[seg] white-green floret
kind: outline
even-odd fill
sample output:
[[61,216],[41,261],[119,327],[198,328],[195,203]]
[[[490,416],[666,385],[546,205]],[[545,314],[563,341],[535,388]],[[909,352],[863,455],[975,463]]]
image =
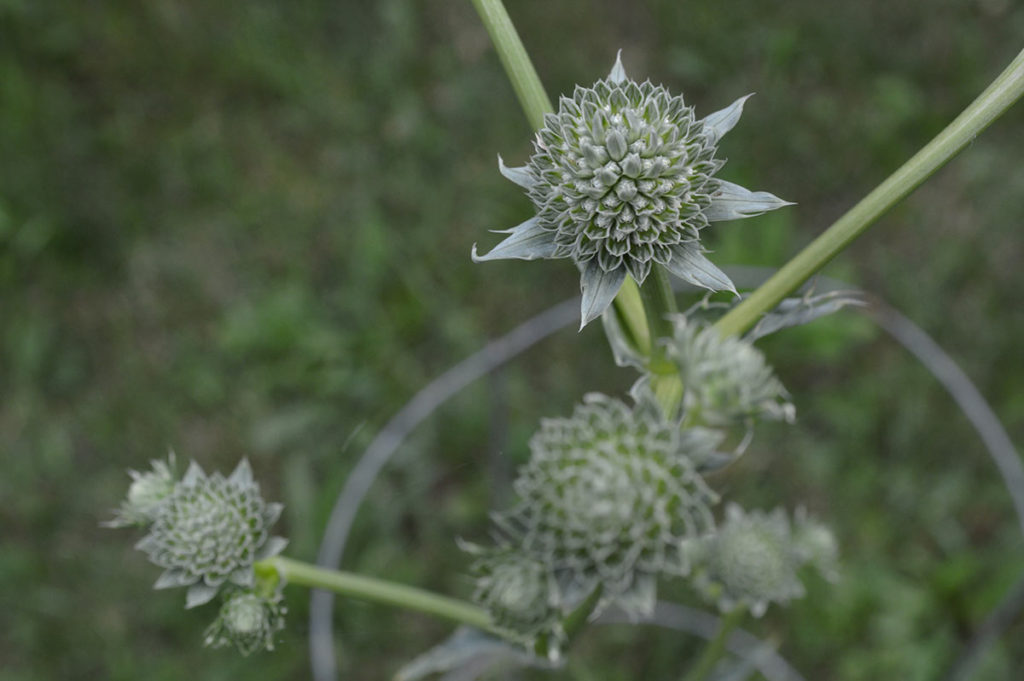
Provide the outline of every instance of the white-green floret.
[[494,624],[508,632],[512,637],[525,642],[530,642],[540,633],[556,633],[560,616],[557,592],[552,575],[544,563],[510,546],[487,549],[466,543],[461,543],[462,549],[476,556],[470,570],[475,579],[474,600],[489,611]]
[[771,602],[782,604],[804,595],[804,588],[796,573],[804,561],[794,542],[788,518],[781,508],[769,514],[759,511],[746,512],[736,504],[729,504],[726,509],[726,519],[716,532],[703,540],[698,553],[700,566],[693,583],[706,599],[717,604],[722,613],[745,607],[756,617],[762,616]]
[[558,587],[560,607],[571,609],[600,587],[602,605],[614,602],[635,614],[647,614],[653,608],[657,576],[685,576],[691,568],[686,545],[714,527],[710,507],[718,500],[698,473],[693,460],[709,456],[721,439],[711,431],[698,431],[699,437],[682,437],[678,425],[665,420],[658,409],[642,404],[635,407],[599,394],[589,394],[569,418],[545,419],[530,443],[531,457],[513,485],[521,501],[511,510],[494,516],[511,543],[548,569]]
[[172,451],[166,460],[151,460],[151,470],[144,472],[129,470],[129,474],[132,479],[127,496],[111,521],[103,524],[108,527],[148,526],[155,520],[177,483],[174,455]]
[[738,122],[747,96],[700,120],[692,107],[662,86],[629,80],[618,57],[608,77],[587,88],[577,86],[571,97],[560,97],[557,113],[547,114],[534,142],[534,152],[526,166],[508,169],[499,157],[499,169],[509,179],[525,188],[538,214],[506,232],[510,235],[483,257],[472,251],[474,261],[500,259],[571,258],[582,271],[582,321],[584,325],[604,312],[628,274],[641,285],[656,263],[680,278],[707,289],[736,291],[728,277],[705,257],[699,234],[709,223],[754,216],[789,204],[766,192],[753,192],[714,176],[725,162],[715,156],[720,139]]
[[284,628],[284,617],[287,611],[280,596],[264,597],[250,592],[238,592],[229,596],[225,601],[216,620],[208,627],[204,635],[204,645],[214,648],[234,645],[245,656],[257,651],[274,649],[274,636]]
[[681,315],[674,318],[674,337],[664,341],[666,357],[677,366],[684,388],[683,407],[687,416],[713,427],[721,427],[752,422],[759,419],[793,421],[795,409],[788,399],[788,393],[765,360],[764,355],[749,342],[737,337],[723,337],[715,328],[691,323]]
[[270,536],[270,527],[280,515],[282,504],[264,502],[247,460],[243,460],[228,478],[217,473],[207,476],[194,461],[166,500],[145,537],[135,547],[147,553],[151,562],[165,569],[154,588],[188,587],[185,607],[193,607],[210,601],[223,585],[233,584],[246,589],[254,584],[253,563],[280,553],[286,543],[283,538]]

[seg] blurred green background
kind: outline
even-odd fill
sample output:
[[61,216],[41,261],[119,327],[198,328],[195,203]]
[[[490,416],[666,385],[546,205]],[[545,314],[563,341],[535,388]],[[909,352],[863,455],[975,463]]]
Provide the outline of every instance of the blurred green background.
[[[249,659],[199,647],[213,608],[184,611],[182,593],[150,591],[158,572],[130,548],[136,537],[98,528],[127,488],[126,468],[142,468],[169,449],[224,472],[248,455],[268,496],[288,504],[281,524],[295,558],[313,559],[329,508],[359,453],[392,413],[435,375],[530,315],[577,292],[578,276],[566,262],[471,264],[469,246],[530,215],[529,201],[496,171],[496,153],[515,165],[526,161],[531,133],[469,1],[433,0],[200,2],[196,0],[0,0],[0,679],[306,679],[307,592],[288,590],[289,625],[276,652]],[[716,262],[778,266],[950,121],[1022,47],[1024,7],[1011,0],[864,0],[853,2],[723,0],[568,1],[516,0],[509,10],[551,94],[603,77],[621,47],[628,72],[682,91],[702,116],[753,90],[758,93],[721,149],[731,159],[720,176],[798,202],[796,208],[708,230]],[[748,624],[812,680],[938,679],[1024,569],[1024,547],[1006,491],[967,421],[924,369],[861,316],[844,313],[762,343],[798,404],[798,428],[764,427],[741,465],[714,483],[747,507],[805,506],[836,528],[844,555],[844,579],[835,587],[811,580],[807,599]],[[828,269],[895,304],[942,343],[976,381],[1018,443],[1024,442],[1024,237],[1024,109],[1018,106]],[[508,498],[508,483],[490,463],[496,446],[509,467],[525,459],[527,439],[540,416],[566,414],[585,390],[624,391],[633,375],[613,367],[598,324],[578,335],[569,328],[523,355],[496,381],[481,381],[444,408],[405,445],[373,490],[349,544],[346,567],[467,597],[470,589],[454,537],[485,538],[488,508]],[[450,631],[441,621],[341,599],[336,620],[341,679],[383,679]],[[659,630],[612,627],[588,632],[561,678],[598,681],[675,678],[699,648],[694,638]],[[978,679],[1024,679],[1024,625],[1018,620],[985,658]],[[693,603],[693,596],[677,586],[663,595]],[[509,428],[498,444],[489,433],[505,418]]]

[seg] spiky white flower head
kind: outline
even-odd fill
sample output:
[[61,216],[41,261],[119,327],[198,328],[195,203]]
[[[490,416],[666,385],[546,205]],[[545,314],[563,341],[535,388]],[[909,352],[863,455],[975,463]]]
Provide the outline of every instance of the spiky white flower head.
[[474,600],[488,610],[495,624],[523,641],[529,641],[542,632],[553,633],[557,628],[560,615],[556,585],[550,572],[545,564],[511,546],[505,545],[490,549],[462,542],[460,548],[476,556],[470,569],[476,580]]
[[226,599],[216,619],[207,629],[204,635],[204,644],[209,647],[216,648],[233,645],[245,656],[257,651],[274,649],[274,636],[284,628],[284,617],[287,612],[280,595],[266,597],[249,592],[235,592]]
[[534,153],[525,167],[507,168],[499,157],[499,170],[509,179],[524,188],[538,210],[536,216],[505,232],[510,235],[483,257],[472,251],[474,262],[499,259],[571,258],[582,271],[582,326],[601,314],[613,299],[627,274],[642,284],[655,263],[683,279],[707,289],[736,291],[728,277],[705,257],[699,234],[711,222],[746,218],[790,204],[766,192],[753,192],[713,176],[725,163],[715,156],[719,140],[738,123],[747,96],[699,121],[682,97],[648,81],[639,84],[627,77],[619,55],[608,77],[587,88],[577,86],[571,97],[560,97],[557,113],[547,114],[534,142]]
[[151,470],[144,472],[129,470],[129,474],[132,479],[127,496],[115,514],[115,518],[102,524],[107,527],[147,526],[155,520],[162,506],[172,492],[177,482],[174,453],[170,452],[167,460],[151,460]]
[[280,553],[287,542],[283,538],[270,536],[270,527],[280,515],[282,504],[264,502],[247,460],[243,459],[228,478],[216,472],[208,477],[194,461],[162,507],[147,535],[135,547],[147,553],[151,562],[165,569],[154,588],[188,587],[186,607],[190,608],[210,601],[222,586],[229,582],[245,589],[254,584],[253,563]]
[[802,562],[793,540],[787,515],[781,508],[769,514],[760,511],[746,512],[736,504],[729,504],[726,509],[726,519],[716,532],[702,540],[699,555],[700,566],[693,581],[698,590],[710,601],[716,602],[721,611],[727,612],[737,608],[748,608],[755,617],[762,616],[770,603],[785,603],[804,594],[804,589],[796,574]]
[[603,395],[589,393],[570,418],[545,419],[530,443],[531,457],[513,484],[520,500],[512,510],[493,516],[511,542],[543,565],[556,577],[561,608],[571,608],[601,586],[603,604],[614,602],[636,613],[648,613],[653,606],[657,575],[687,575],[691,566],[685,545],[714,527],[710,506],[718,500],[695,469],[691,456],[705,456],[720,442],[716,435],[706,430],[703,437],[681,437],[678,425],[666,421],[658,410],[639,405],[635,408]]
[[715,328],[691,323],[682,315],[673,317],[674,337],[665,341],[666,357],[677,366],[684,386],[683,408],[688,415],[696,414],[700,421],[711,426],[726,426],[760,419],[793,421],[796,410],[788,400],[788,393],[765,360],[764,355],[748,341],[735,337],[723,337]]

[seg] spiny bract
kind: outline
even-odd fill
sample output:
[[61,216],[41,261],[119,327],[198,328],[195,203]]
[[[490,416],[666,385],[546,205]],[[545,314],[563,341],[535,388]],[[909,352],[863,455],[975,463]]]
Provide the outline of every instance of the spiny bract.
[[214,648],[235,645],[242,654],[247,655],[260,650],[274,650],[273,639],[276,633],[284,628],[284,617],[287,611],[280,596],[264,597],[250,592],[239,592],[229,596],[224,603],[217,618],[207,629],[204,635],[204,645]]
[[244,588],[251,587],[254,580],[253,563],[281,552],[286,544],[285,539],[270,536],[269,529],[280,515],[282,504],[264,502],[247,460],[243,459],[227,479],[217,472],[208,477],[194,461],[163,505],[148,534],[135,547],[147,553],[151,562],[165,569],[154,588],[189,587],[185,607],[193,607],[210,601],[222,585],[229,582]]
[[521,501],[512,510],[493,516],[511,543],[548,568],[559,590],[559,606],[571,609],[600,586],[604,605],[613,601],[635,613],[649,613],[654,601],[657,575],[683,576],[691,569],[685,545],[714,527],[710,506],[718,500],[695,469],[692,458],[705,457],[720,441],[712,431],[680,432],[678,425],[665,420],[657,406],[641,404],[634,408],[604,395],[588,394],[570,418],[545,419],[530,443],[532,455],[513,485]]
[[705,257],[698,235],[709,223],[754,216],[789,204],[766,192],[753,192],[713,176],[725,162],[715,157],[718,141],[738,122],[747,96],[699,121],[692,107],[662,86],[629,80],[618,57],[608,77],[587,88],[577,86],[571,98],[561,96],[557,113],[547,114],[534,142],[534,153],[525,167],[507,168],[499,157],[499,171],[525,189],[537,210],[536,216],[505,232],[510,235],[483,257],[472,251],[474,261],[501,259],[570,258],[582,269],[582,326],[601,314],[613,299],[628,273],[641,285],[656,263],[680,278],[711,290],[735,290],[729,278]]

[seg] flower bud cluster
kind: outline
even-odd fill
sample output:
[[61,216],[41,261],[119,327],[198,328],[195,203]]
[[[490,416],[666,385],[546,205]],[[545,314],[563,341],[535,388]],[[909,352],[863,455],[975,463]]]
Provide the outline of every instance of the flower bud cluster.
[[748,341],[737,337],[722,337],[716,328],[690,323],[682,314],[673,318],[674,334],[672,338],[663,340],[666,357],[675,364],[684,387],[683,408],[692,421],[698,421],[712,427],[724,427],[740,424],[749,424],[757,420],[781,420],[793,422],[796,408],[788,401],[788,393],[761,352]]
[[804,588],[798,576],[798,570],[805,565],[815,566],[827,577],[834,578],[836,557],[835,542],[830,531],[819,523],[809,520],[803,512],[798,512],[794,528],[783,509],[776,509],[770,513],[758,511],[747,512],[734,503],[726,507],[726,519],[716,532],[702,539],[696,552],[698,567],[695,573],[694,583],[699,592],[725,612],[738,608],[747,608],[756,617],[763,615],[770,603],[786,604],[791,599],[803,596]]
[[233,645],[245,656],[257,651],[274,649],[274,636],[284,628],[284,617],[287,611],[279,594],[268,597],[249,592],[237,592],[227,597],[216,619],[207,629],[204,635],[204,644],[209,647],[216,648]]
[[[707,456],[720,441],[711,431],[681,432],[678,426],[665,420],[657,406],[642,401],[633,407],[605,395],[589,394],[569,418],[545,419],[530,443],[531,457],[513,484],[520,501],[511,509],[493,516],[509,550],[499,553],[517,575],[529,574],[530,589],[516,585],[517,592],[531,594],[529,601],[558,612],[570,610],[600,588],[600,607],[614,602],[635,614],[649,614],[654,603],[657,576],[684,576],[691,570],[687,546],[714,527],[710,507],[718,499],[698,473],[693,460]],[[490,566],[490,573],[478,582],[478,593],[497,619],[502,616],[494,604],[492,584],[499,569]]]
[[534,142],[534,152],[526,166],[508,169],[499,159],[500,172],[524,189],[536,208],[536,216],[506,232],[510,235],[483,257],[472,251],[475,262],[498,259],[570,258],[581,270],[583,325],[604,312],[627,275],[642,284],[656,263],[689,283],[715,291],[736,291],[728,277],[705,257],[699,233],[712,222],[747,218],[789,204],[766,192],[753,192],[713,176],[725,163],[716,156],[718,141],[738,122],[747,96],[700,120],[682,98],[649,81],[639,83],[628,78],[619,58],[606,78],[587,88],[577,86],[571,97],[561,97],[557,112],[547,114]]
[[173,456],[168,462],[156,461],[148,473],[129,472],[133,480],[126,500],[108,526],[138,525],[149,531],[135,546],[164,571],[155,584],[155,588],[187,587],[186,608],[208,603],[219,593],[228,594],[220,616],[208,632],[207,642],[217,646],[229,640],[246,654],[260,647],[271,648],[273,634],[280,629],[284,610],[278,595],[272,598],[262,595],[266,590],[255,575],[254,564],[279,553],[287,543],[283,538],[271,535],[270,528],[281,514],[282,504],[264,502],[247,460],[243,459],[228,478],[216,473],[208,475],[193,461],[180,481],[173,472]]

